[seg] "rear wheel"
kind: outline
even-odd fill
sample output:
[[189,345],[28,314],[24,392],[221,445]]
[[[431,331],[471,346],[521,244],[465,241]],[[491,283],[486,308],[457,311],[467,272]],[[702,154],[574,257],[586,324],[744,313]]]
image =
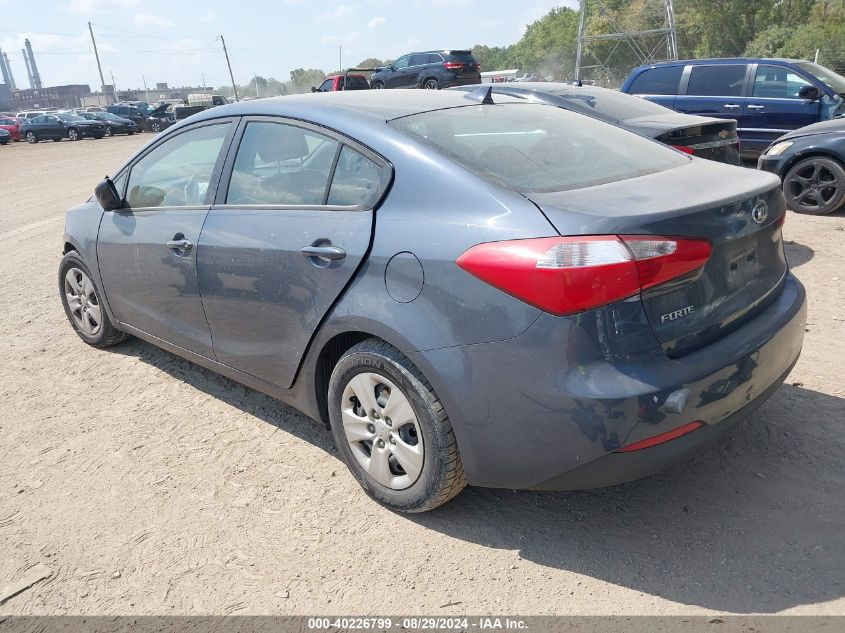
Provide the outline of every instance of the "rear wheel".
[[828,157],[815,156],[800,161],[789,170],[783,181],[783,188],[788,208],[800,213],[818,215],[828,214],[838,209],[845,201],[845,169],[841,163]]
[[37,143],[38,139],[36,135],[33,131],[28,131],[25,136],[27,142],[31,144]]
[[418,369],[400,352],[382,340],[370,339],[351,348],[339,360],[330,379],[328,398],[331,427],[337,447],[348,467],[360,484],[373,499],[395,510],[403,512],[422,512],[435,508],[457,495],[467,485],[451,422],[434,391]]
[[102,304],[100,291],[96,286],[87,267],[76,251],[70,251],[63,258],[59,268],[59,287],[62,303],[71,325],[81,339],[90,345],[101,348],[109,347],[123,341],[128,336],[112,324]]
[[379,81],[377,81],[372,83],[371,88],[374,89],[384,89],[384,87],[385,87],[383,83]]
[[440,89],[439,81],[435,78],[430,78],[424,81],[423,86],[425,89],[436,90]]

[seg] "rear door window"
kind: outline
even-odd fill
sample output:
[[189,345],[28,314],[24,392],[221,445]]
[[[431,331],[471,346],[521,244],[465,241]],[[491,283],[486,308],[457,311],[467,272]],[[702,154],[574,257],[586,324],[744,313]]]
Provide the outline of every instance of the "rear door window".
[[435,53],[433,54],[429,54],[428,57],[428,63],[432,64],[436,63],[440,63],[443,61],[443,57],[439,54]]
[[410,66],[416,66],[423,65],[428,63],[428,55],[421,54],[411,55],[410,62]]
[[331,205],[348,206],[358,206],[366,208],[372,208],[378,200],[386,182],[389,172],[359,152],[347,146],[343,146],[337,162],[327,203]]
[[783,67],[768,65],[758,65],[756,72],[752,93],[753,97],[767,98],[800,99],[798,94],[802,87],[813,85],[799,75]]
[[248,123],[239,146],[225,204],[239,205],[307,206],[324,204],[330,175],[338,144],[335,140],[311,130],[281,123],[252,121]]
[[637,76],[628,91],[633,94],[656,95],[677,95],[679,84],[683,70],[683,66],[667,66],[665,67],[659,67],[646,70]]
[[720,64],[718,65],[704,65],[694,66],[691,70],[686,94],[694,96],[742,96],[746,73],[747,65]]

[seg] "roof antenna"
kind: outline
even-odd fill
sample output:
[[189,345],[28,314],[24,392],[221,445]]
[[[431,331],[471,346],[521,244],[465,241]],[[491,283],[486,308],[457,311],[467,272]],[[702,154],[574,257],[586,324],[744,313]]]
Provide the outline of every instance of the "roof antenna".
[[491,86],[478,88],[466,94],[465,97],[466,98],[478,101],[484,105],[491,105],[495,104],[492,97],[492,84]]

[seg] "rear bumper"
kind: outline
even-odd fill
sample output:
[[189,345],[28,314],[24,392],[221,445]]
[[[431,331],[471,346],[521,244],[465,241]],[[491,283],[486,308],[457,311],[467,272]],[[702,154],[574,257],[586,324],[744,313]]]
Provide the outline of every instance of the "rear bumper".
[[[658,352],[608,360],[598,332],[607,332],[608,308],[570,317],[541,316],[527,331],[509,341],[418,352],[409,355],[433,384],[452,420],[469,484],[480,486],[531,489],[571,489],[600,487],[647,476],[690,454],[753,412],[786,377],[801,352],[806,315],[806,298],[803,286],[788,273],[781,296],[752,321],[714,343],[677,359],[668,358],[654,341]],[[616,453],[620,448],[672,430],[698,420],[706,425],[692,433],[658,446],[631,453]]]

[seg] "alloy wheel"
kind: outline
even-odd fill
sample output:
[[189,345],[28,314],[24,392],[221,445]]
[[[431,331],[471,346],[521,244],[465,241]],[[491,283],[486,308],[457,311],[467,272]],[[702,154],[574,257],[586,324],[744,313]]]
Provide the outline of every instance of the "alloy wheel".
[[391,381],[375,373],[365,372],[354,375],[344,390],[342,400],[342,423],[346,438],[358,463],[379,484],[394,490],[403,490],[414,484],[421,474],[425,457],[423,439],[418,420],[406,395]]
[[64,290],[70,313],[75,323],[83,333],[94,337],[99,331],[102,325],[102,309],[93,284],[87,274],[78,268],[70,268],[64,277]]
[[33,144],[37,142],[37,139],[35,133],[31,131],[30,131],[26,133],[26,139],[28,143],[33,143]]
[[77,130],[72,128],[68,132],[68,136],[69,140],[74,141],[78,140],[79,136]]
[[787,182],[785,188],[792,201],[803,211],[815,212],[831,203],[837,196],[842,185],[836,175],[824,164],[814,162],[807,164],[802,168],[793,172]]
[[424,87],[425,89],[436,90],[440,87],[436,79],[430,79],[425,82]]

